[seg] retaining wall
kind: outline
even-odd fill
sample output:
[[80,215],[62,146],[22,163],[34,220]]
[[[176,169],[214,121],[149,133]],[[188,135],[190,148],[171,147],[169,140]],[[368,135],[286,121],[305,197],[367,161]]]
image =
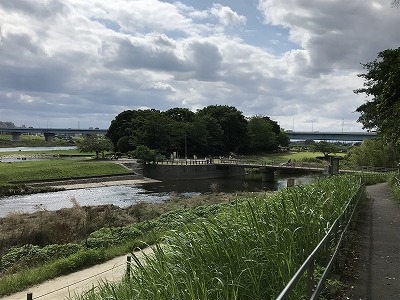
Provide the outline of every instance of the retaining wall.
[[245,171],[243,167],[233,166],[219,166],[211,164],[205,165],[167,165],[145,164],[143,170],[143,175],[146,177],[161,180],[173,180],[196,179],[204,179],[219,178],[228,177],[243,176],[245,175]]

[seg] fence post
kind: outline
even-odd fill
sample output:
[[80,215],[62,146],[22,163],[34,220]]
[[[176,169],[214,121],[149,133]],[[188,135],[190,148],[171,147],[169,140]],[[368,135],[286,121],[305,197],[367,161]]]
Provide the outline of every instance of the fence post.
[[308,264],[307,275],[307,294],[309,298],[310,298],[313,293],[314,285],[315,287],[314,274],[314,256],[311,260],[309,266]]
[[27,293],[27,300],[32,300],[33,298],[33,294],[31,293]]
[[131,278],[131,260],[132,258],[129,254],[127,257],[127,269],[126,274],[128,279],[130,280]]

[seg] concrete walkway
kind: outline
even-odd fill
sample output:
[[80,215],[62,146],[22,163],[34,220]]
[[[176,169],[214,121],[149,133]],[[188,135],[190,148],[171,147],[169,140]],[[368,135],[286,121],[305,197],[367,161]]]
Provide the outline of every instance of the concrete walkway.
[[400,299],[400,203],[395,202],[390,196],[387,183],[382,183],[366,187],[369,198],[365,215],[358,225],[359,239],[357,243],[356,255],[359,255],[354,266],[355,275],[347,280],[350,286],[345,299],[380,300],[391,300]]
[[[27,293],[32,293],[33,299],[48,300],[59,300],[68,299],[73,296],[81,294],[85,291],[90,290],[100,282],[106,281],[111,282],[119,282],[126,273],[127,267],[127,254],[113,259],[104,263],[73,273],[53,279],[29,288],[16,294],[0,297],[3,300],[27,300]],[[135,252],[135,255],[139,258],[152,253],[152,248],[146,248],[139,252]]]

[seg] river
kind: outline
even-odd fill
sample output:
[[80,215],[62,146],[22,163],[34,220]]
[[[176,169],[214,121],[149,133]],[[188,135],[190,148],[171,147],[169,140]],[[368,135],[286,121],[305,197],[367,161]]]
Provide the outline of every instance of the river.
[[[72,207],[75,201],[84,206],[89,206],[111,204],[121,207],[126,207],[141,202],[151,202],[156,203],[169,200],[171,196],[184,198],[195,195],[213,192],[225,192],[229,193],[239,191],[260,191],[264,190],[271,191],[287,188],[287,178],[291,177],[295,178],[295,184],[305,184],[311,182],[321,175],[312,174],[304,175],[282,175],[276,174],[274,183],[262,183],[261,180],[246,180],[242,178],[207,179],[197,180],[171,181],[130,185],[120,185],[103,187],[79,189],[47,193],[28,195],[20,195],[8,197],[0,197],[0,217],[3,217],[10,213],[30,213],[41,210],[48,210],[52,211]],[[75,145],[68,147],[28,147],[0,148],[0,152],[16,152],[39,151],[64,150],[76,149]],[[3,157],[2,162],[14,161],[18,161],[18,157]],[[27,160],[35,160],[44,158],[29,157]]]
[[42,210],[48,210],[52,211],[72,207],[75,201],[83,206],[89,206],[111,204],[121,207],[126,207],[141,202],[150,202],[157,203],[169,200],[171,196],[183,198],[205,193],[216,192],[258,191],[267,190],[271,191],[286,188],[288,177],[295,178],[295,184],[305,184],[311,182],[321,175],[312,174],[291,176],[285,175],[276,175],[276,181],[273,183],[262,183],[261,181],[247,180],[238,178],[175,181],[148,183],[132,185],[120,185],[105,187],[89,188],[30,195],[20,195],[0,198],[0,217],[4,217],[10,213],[30,213]]

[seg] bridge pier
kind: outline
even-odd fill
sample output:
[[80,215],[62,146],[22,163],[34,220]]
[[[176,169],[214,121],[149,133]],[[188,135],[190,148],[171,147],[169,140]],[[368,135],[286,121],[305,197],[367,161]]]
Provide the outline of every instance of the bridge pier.
[[262,182],[274,182],[274,169],[264,167],[260,169],[262,177]]
[[11,141],[20,141],[21,137],[21,132],[12,132],[11,135]]
[[55,135],[54,133],[46,132],[44,133],[45,141],[48,142],[53,142],[54,140]]

